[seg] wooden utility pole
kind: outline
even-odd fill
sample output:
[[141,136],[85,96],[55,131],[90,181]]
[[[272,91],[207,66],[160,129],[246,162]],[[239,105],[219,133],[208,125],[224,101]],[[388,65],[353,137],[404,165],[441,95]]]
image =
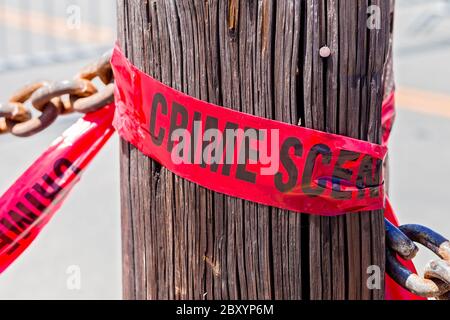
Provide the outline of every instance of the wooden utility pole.
[[[383,74],[389,50],[391,0],[260,0],[256,1],[236,0],[118,0],[118,31],[119,41],[128,58],[142,70],[171,87],[208,102],[268,118],[379,143],[381,139],[381,108],[383,97]],[[368,266],[378,265],[384,278],[384,224],[382,211],[367,212],[333,218],[304,215],[269,207],[215,193],[179,178],[142,154],[126,142],[121,143],[121,178],[124,298],[129,299],[384,299],[384,287],[373,291],[366,286]],[[368,28],[367,22],[371,14],[380,14],[379,28]],[[332,51],[328,58],[319,57],[319,49],[326,44]],[[377,6],[374,12],[368,8],[373,5]]]

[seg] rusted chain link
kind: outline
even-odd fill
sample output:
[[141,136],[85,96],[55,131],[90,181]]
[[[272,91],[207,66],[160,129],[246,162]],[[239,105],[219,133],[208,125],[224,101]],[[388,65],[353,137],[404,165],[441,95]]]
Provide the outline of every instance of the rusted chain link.
[[[386,269],[389,276],[406,289],[420,296],[442,300],[450,300],[450,241],[429,228],[419,225],[404,225],[397,228],[388,221],[386,219]],[[414,242],[420,243],[435,253],[441,259],[436,259],[429,262],[425,267],[424,278],[412,272],[402,265],[395,255],[397,255],[406,260],[411,260],[416,254],[418,249]]]
[[[48,127],[56,120],[59,115],[66,115],[74,112],[85,113],[93,112],[114,101],[114,93],[113,74],[110,61],[112,50],[103,55],[100,59],[84,68],[71,80],[52,82],[42,81],[30,84],[22,88],[10,98],[8,102],[0,105],[0,134],[9,133],[18,137],[28,137],[42,131]],[[106,86],[99,92],[92,81],[97,76]],[[24,105],[29,101],[34,109],[41,112],[40,116],[33,118],[31,111]],[[69,97],[64,99],[65,95]]]

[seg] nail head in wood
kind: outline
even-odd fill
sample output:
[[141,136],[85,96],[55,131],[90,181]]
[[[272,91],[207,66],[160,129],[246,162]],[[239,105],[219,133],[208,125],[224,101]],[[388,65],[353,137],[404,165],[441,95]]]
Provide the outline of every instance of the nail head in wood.
[[321,48],[320,49],[319,53],[322,58],[328,58],[331,54],[331,50],[328,46],[324,46]]

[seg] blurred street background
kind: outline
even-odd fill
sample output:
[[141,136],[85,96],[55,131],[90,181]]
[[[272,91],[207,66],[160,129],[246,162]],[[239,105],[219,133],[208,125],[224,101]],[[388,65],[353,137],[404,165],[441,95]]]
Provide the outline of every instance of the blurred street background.
[[[424,224],[446,235],[450,235],[449,205],[450,189],[447,184],[450,174],[450,0],[397,0],[395,52],[397,91],[397,118],[390,146],[390,190],[392,203],[402,222]],[[6,271],[0,277],[0,299],[121,299],[121,268],[118,139],[115,135],[88,169],[66,203],[27,251]],[[56,80],[72,78],[78,69],[94,59],[114,44],[115,36],[115,0],[109,0],[62,0],[0,0],[0,101],[7,101],[9,95],[24,84],[43,79]],[[0,195],[4,192],[48,145],[76,120],[78,116],[62,117],[49,129],[31,139],[20,139],[0,135]],[[78,266],[81,273],[81,289],[69,290],[66,283],[71,266]],[[420,269],[433,255],[422,249],[416,261]]]

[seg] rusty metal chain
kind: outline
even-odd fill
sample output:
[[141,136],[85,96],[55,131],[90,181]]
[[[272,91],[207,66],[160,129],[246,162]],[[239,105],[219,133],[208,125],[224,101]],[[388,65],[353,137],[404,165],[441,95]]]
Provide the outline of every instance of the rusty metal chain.
[[[18,137],[28,137],[36,134],[42,131],[48,127],[56,120],[58,116],[69,114],[74,112],[85,113],[93,112],[114,101],[114,81],[113,74],[110,62],[112,51],[108,51],[99,60],[82,69],[72,80],[68,80],[53,82],[42,81],[30,84],[22,88],[10,98],[7,103],[0,103],[0,134],[9,133]],[[106,86],[99,92],[92,81],[97,76]],[[33,118],[31,111],[24,105],[29,101],[35,110],[41,112],[39,117]],[[62,98],[68,96],[67,100]]]
[[[434,231],[424,226],[411,224],[401,226],[398,228],[393,225],[386,219],[386,270],[390,277],[406,289],[420,296],[442,300],[450,300],[450,241]],[[418,252],[418,248],[414,242],[421,244],[436,254],[440,258],[430,261],[426,266],[423,278],[404,267],[397,258],[397,255],[406,260],[412,260]]]

